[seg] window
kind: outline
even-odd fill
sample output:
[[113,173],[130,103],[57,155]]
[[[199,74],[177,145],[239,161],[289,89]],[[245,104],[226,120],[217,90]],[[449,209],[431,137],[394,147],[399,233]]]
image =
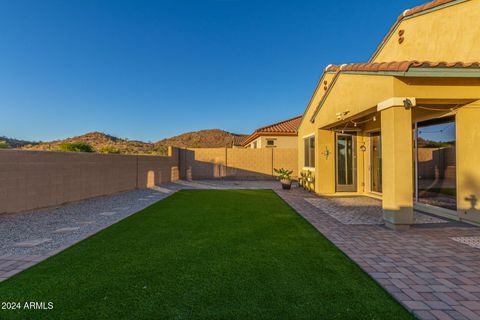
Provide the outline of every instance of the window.
[[254,141],[252,145],[255,150],[257,147],[257,141]]
[[304,166],[307,167],[311,167],[311,168],[315,167],[315,136],[311,136],[304,139]]
[[267,144],[267,147],[274,147],[275,145],[275,140],[273,139],[268,139],[266,140]]

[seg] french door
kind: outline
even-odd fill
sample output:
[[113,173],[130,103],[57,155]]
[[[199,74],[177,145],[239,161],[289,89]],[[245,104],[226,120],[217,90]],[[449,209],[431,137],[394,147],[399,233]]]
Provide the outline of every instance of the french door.
[[356,135],[349,133],[336,133],[336,192],[353,192],[357,191],[356,166],[356,145],[355,141]]

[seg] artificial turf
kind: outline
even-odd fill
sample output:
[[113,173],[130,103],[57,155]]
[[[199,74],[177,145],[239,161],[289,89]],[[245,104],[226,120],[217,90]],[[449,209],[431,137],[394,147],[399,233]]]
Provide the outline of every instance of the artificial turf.
[[268,190],[183,190],[108,228],[64,251],[0,284],[0,302],[14,302],[41,301],[54,303],[52,310],[0,310],[0,319],[227,319],[409,319],[413,317],[365,273],[274,193]]

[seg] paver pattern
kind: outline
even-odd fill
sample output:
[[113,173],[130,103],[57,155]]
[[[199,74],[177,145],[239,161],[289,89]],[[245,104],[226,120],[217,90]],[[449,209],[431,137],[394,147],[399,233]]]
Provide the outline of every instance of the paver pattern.
[[[301,189],[297,188],[289,191],[275,190],[279,195],[316,228],[346,254],[393,296],[420,319],[480,319],[480,249],[450,239],[456,237],[480,237],[480,228],[458,222],[427,224],[419,224],[406,231],[393,231],[381,225],[359,225],[343,224],[336,219],[325,213],[305,200],[316,196]],[[347,213],[351,207],[345,206],[343,210]],[[342,206],[338,205],[337,211],[342,211]]]
[[468,245],[471,247],[475,248],[480,249],[480,237],[452,237],[451,239],[458,242]]
[[[381,205],[381,201],[377,199],[366,197],[339,197],[323,198],[317,197],[313,198],[309,197],[304,199],[305,200],[324,212],[336,219],[343,224],[355,224],[353,225],[366,224],[370,225],[375,224],[384,224],[383,217],[383,211]],[[447,223],[447,220],[425,214],[415,211],[414,214],[414,224],[439,223]]]

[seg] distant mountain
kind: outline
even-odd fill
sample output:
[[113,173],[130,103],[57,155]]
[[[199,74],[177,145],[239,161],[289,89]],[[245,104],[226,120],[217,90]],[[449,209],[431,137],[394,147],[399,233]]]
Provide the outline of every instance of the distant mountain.
[[18,148],[27,145],[33,145],[37,143],[35,142],[10,138],[4,136],[0,136],[0,142],[5,142],[8,146],[8,148]]
[[231,147],[234,141],[246,135],[239,135],[216,129],[187,133],[153,143],[139,141],[119,138],[100,132],[93,132],[78,136],[62,140],[57,140],[53,141],[20,145],[19,148],[26,150],[33,150],[54,151],[59,149],[61,145],[65,143],[78,142],[88,143],[97,152],[128,154],[147,154],[151,155],[160,154],[165,154],[168,146],[197,148],[216,147]]
[[155,145],[160,146],[171,146],[185,148],[204,148],[227,147],[232,147],[233,143],[238,143],[239,138],[247,137],[247,135],[238,134],[234,134],[229,132],[218,129],[211,129],[207,130],[203,130],[194,132],[190,132],[186,133],[170,138],[161,140],[155,143]]

